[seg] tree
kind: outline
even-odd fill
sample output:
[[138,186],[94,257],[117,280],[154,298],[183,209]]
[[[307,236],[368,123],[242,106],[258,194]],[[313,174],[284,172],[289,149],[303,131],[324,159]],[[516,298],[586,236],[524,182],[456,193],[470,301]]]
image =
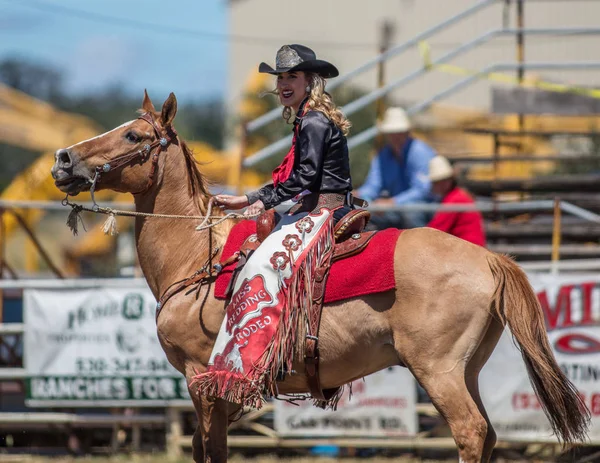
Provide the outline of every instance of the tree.
[[62,73],[47,66],[30,62],[19,58],[9,58],[0,63],[0,81],[10,87],[28,94],[36,98],[48,101],[52,101],[63,93],[63,83],[64,81]]
[[[112,85],[94,93],[79,95],[70,94],[66,89],[63,74],[59,71],[48,66],[17,58],[10,58],[0,62],[0,82],[34,97],[48,102],[61,111],[81,114],[89,117],[105,130],[111,129],[117,125],[133,118],[142,101],[142,91],[137,95],[128,94],[121,85]],[[182,137],[207,142],[218,149],[222,149],[225,126],[225,114],[223,102],[219,97],[208,101],[197,101],[181,103],[177,121],[177,128]],[[40,153],[0,143],[0,162],[2,169],[0,176],[0,189],[4,189],[18,173],[30,164]]]

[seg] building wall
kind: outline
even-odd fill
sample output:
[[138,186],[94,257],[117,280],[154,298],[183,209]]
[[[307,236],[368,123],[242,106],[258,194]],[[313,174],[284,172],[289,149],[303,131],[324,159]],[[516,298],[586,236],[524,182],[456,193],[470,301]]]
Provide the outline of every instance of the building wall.
[[[277,49],[285,43],[301,43],[314,49],[319,57],[329,60],[338,66],[342,74],[349,72],[377,55],[378,44],[382,23],[389,20],[396,28],[392,43],[399,44],[474,4],[476,0],[304,0],[300,1],[252,0],[230,0],[230,32],[233,36],[230,48],[230,64],[228,101],[233,112],[246,84],[263,60],[273,65]],[[525,0],[525,26],[529,28],[540,27],[599,27],[600,2],[585,0]],[[515,27],[516,8],[513,1],[507,10],[502,0],[428,40],[433,58],[439,57],[459,44],[471,40],[488,31],[506,26]],[[600,37],[581,36],[577,37],[554,37],[526,38],[526,61],[533,62],[600,61]],[[451,63],[473,69],[481,69],[493,63],[516,61],[515,38],[497,38],[492,42],[464,55]],[[437,72],[433,72],[394,92],[394,100],[407,104],[420,101],[456,82],[461,77]],[[444,100],[448,103],[487,110],[490,103],[490,82],[480,82]],[[422,61],[417,50],[412,50],[390,60],[387,69],[387,81],[395,80],[417,69]],[[545,79],[582,85],[598,84],[597,71],[575,71],[545,72],[536,73]],[[374,70],[353,79],[352,84],[368,89],[376,87],[376,74]]]

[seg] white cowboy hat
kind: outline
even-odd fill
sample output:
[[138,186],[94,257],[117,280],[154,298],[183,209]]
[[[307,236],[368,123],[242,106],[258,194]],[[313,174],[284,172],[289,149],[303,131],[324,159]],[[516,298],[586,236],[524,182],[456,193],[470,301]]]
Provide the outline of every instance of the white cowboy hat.
[[411,127],[410,121],[404,109],[397,107],[393,107],[386,110],[383,120],[378,124],[378,128],[381,133],[400,133],[409,131]]
[[436,156],[430,160],[429,165],[429,181],[434,182],[450,178],[454,176],[454,171],[449,161],[445,157],[441,156]]

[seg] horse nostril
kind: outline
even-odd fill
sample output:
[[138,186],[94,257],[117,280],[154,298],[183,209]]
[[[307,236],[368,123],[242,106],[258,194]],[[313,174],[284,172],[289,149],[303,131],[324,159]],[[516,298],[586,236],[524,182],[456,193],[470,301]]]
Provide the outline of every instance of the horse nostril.
[[72,159],[69,150],[65,149],[62,149],[57,152],[57,159],[58,163],[62,168],[71,167],[72,163]]

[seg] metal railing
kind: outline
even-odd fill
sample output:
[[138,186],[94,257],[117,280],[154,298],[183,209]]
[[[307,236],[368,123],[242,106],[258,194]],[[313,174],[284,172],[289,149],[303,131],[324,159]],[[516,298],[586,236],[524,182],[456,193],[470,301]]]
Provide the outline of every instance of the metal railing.
[[[549,35],[555,36],[592,35],[600,35],[600,28],[589,27],[575,28],[503,28],[489,31],[474,39],[457,47],[438,58],[403,76],[354,100],[343,107],[344,113],[348,116],[433,70],[439,65],[445,64],[461,55],[498,37],[513,35],[517,37],[528,35],[538,36]],[[341,77],[332,81],[327,89],[333,89],[379,64],[418,45],[423,41],[491,5],[499,2],[495,0],[484,0],[479,2],[405,42],[390,49]],[[442,99],[469,85],[487,74],[497,71],[515,70],[522,72],[527,69],[539,70],[544,69],[596,69],[599,63],[520,63],[493,64],[422,102],[408,109],[408,114],[412,115],[425,110],[434,102]],[[292,136],[288,135],[259,150],[242,160],[242,167],[250,167],[290,146]],[[276,108],[246,124],[242,133],[246,136],[278,118],[281,110]],[[372,139],[377,133],[377,128],[373,126],[349,139],[349,149]]]
[[[407,41],[388,50],[350,72],[332,81],[328,86],[329,91],[357,76],[371,69],[378,64],[388,60],[416,46],[422,41],[469,17],[487,7],[498,2],[498,0],[481,0],[470,7],[449,18],[419,34]],[[291,140],[291,135],[283,138],[262,149],[250,156],[242,160],[242,167],[249,167],[275,154],[290,144]],[[243,131],[244,137],[278,118],[280,114],[280,109],[276,108],[246,124]],[[353,108],[351,106],[353,102],[343,108],[346,115],[350,115],[354,111],[366,106],[369,102],[357,106]],[[246,144],[242,142],[242,147]]]
[[[407,50],[416,45],[420,42],[476,13],[489,6],[499,1],[497,0],[481,0],[470,7],[415,36],[406,42],[391,48],[385,52],[380,54],[352,71],[339,77],[331,82],[328,86],[329,90],[333,89],[353,78],[371,69],[380,63]],[[276,108],[259,117],[254,120],[247,123],[247,131],[251,133],[277,119],[280,114],[280,109]]]
[[[444,99],[459,91],[488,74],[495,72],[521,69],[532,70],[595,70],[600,69],[600,62],[573,62],[569,63],[499,63],[490,65],[483,69],[467,77],[439,92],[422,102],[407,108],[406,112],[410,117],[427,109],[434,103]],[[378,132],[377,127],[374,126],[348,139],[348,147],[352,148],[357,146],[374,138]]]
[[[457,57],[500,36],[517,34],[548,35],[582,35],[586,34],[600,35],[600,28],[564,28],[546,29],[500,29],[488,32],[462,45],[414,71],[386,85],[356,99],[343,107],[344,114],[349,116],[393,91],[412,82],[416,79],[434,70],[437,65],[445,64]],[[522,69],[527,70],[556,70],[560,69],[579,70],[587,70],[598,69],[599,62],[577,62],[575,63],[499,63],[488,66],[482,70],[476,72],[426,100],[408,109],[407,114],[414,115],[425,110],[433,103],[449,96],[492,72]],[[243,167],[250,167],[270,157],[291,144],[291,134],[261,149],[243,160]],[[377,134],[377,128],[374,126],[349,139],[349,148],[354,147],[371,139]],[[280,114],[280,110],[276,109],[276,114]]]

